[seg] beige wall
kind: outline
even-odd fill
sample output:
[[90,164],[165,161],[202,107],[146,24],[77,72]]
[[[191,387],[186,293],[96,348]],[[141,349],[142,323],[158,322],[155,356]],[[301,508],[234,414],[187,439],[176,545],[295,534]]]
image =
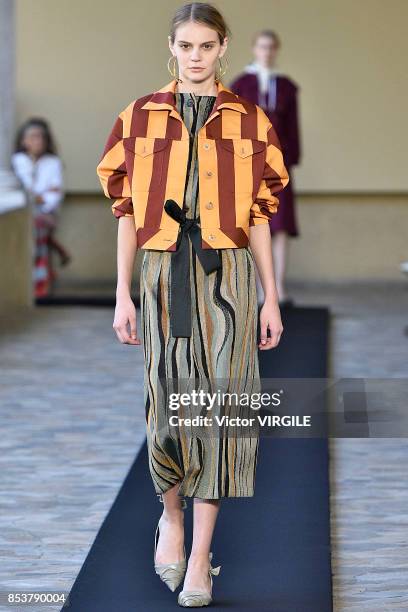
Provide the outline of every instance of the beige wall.
[[15,210],[0,214],[0,243],[1,247],[0,270],[0,316],[13,312],[20,308],[24,309],[31,308],[33,301],[31,278],[32,245],[32,222],[28,207]]
[[289,264],[289,276],[298,280],[306,279],[324,281],[352,280],[401,279],[399,264],[408,257],[407,229],[408,225],[408,198],[404,196],[393,196],[380,194],[361,196],[350,195],[338,196],[302,196],[300,203],[300,222],[303,240],[293,240]]
[[[266,26],[275,27],[282,36],[283,44],[280,67],[300,84],[304,155],[303,163],[297,174],[297,186],[300,191],[318,192],[335,191],[403,191],[408,189],[405,145],[408,135],[406,112],[408,101],[408,81],[406,77],[408,2],[403,0],[256,0],[252,3],[229,0],[217,3],[232,27],[233,37],[227,53],[230,65],[225,82],[237,74],[250,58],[250,36],[255,29]],[[121,0],[117,2],[102,0],[17,0],[18,41],[17,50],[18,67],[17,82],[19,120],[33,113],[42,113],[53,122],[66,165],[69,190],[92,191],[98,188],[95,165],[115,115],[133,99],[160,87],[171,79],[166,67],[170,52],[167,46],[168,23],[173,10],[180,5],[180,1],[160,0]]]
[[[302,236],[290,241],[288,273],[290,279],[328,281],[352,279],[400,279],[401,275],[398,269],[399,262],[408,257],[407,237],[408,217],[408,203],[406,197],[384,195],[364,196],[345,195],[341,196],[302,196],[299,200],[299,222]],[[109,204],[103,207],[99,198],[83,195],[68,201],[62,215],[59,231],[59,236],[69,247],[73,255],[72,265],[60,272],[60,281],[109,282],[115,277],[116,230],[118,221],[111,215]],[[142,253],[139,251],[136,276]]]
[[[405,34],[408,12],[407,0],[290,0],[257,0],[251,4],[228,1],[216,3],[227,18],[233,33],[228,52],[229,69],[224,81],[226,85],[250,59],[250,36],[259,27],[275,27],[284,41],[279,68],[298,82],[300,87],[303,157],[301,166],[294,173],[302,238],[292,241],[289,273],[291,277],[350,278],[399,276],[395,264],[408,256],[406,243],[408,178],[405,149],[408,127],[405,117],[408,93],[404,59],[408,54],[408,39]],[[52,122],[66,167],[67,187],[71,195],[64,206],[60,236],[76,255],[76,261],[63,273],[66,278],[106,277],[115,273],[115,220],[110,216],[109,203],[102,195],[95,169],[108,133],[117,114],[133,99],[156,89],[171,80],[166,65],[170,53],[167,46],[168,23],[172,12],[181,2],[162,0],[154,2],[125,0],[115,3],[98,0],[17,0],[17,70],[18,122],[33,114],[42,114]]]

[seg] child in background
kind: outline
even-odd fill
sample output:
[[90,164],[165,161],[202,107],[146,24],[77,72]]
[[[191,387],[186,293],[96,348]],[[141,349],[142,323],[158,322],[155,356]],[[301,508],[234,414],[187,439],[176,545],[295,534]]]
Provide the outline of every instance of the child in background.
[[62,162],[56,152],[54,141],[48,123],[40,118],[31,118],[24,123],[19,130],[16,139],[15,151],[11,161],[13,169],[27,194],[29,202],[33,210],[35,238],[35,248],[33,278],[35,298],[44,297],[50,293],[51,286],[56,277],[50,255],[50,250],[55,250],[59,254],[61,265],[65,265],[70,261],[70,257],[66,251],[53,235],[57,225],[59,209],[64,197],[63,172]]

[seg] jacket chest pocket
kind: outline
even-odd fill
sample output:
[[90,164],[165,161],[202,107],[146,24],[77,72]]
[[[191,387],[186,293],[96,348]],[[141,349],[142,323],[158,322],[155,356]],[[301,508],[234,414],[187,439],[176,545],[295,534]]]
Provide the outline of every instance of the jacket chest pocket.
[[217,140],[218,148],[219,166],[223,172],[222,173],[224,186],[227,191],[238,193],[251,193],[258,188],[263,175],[265,163],[267,143],[256,139],[233,139],[221,139]]
[[162,186],[165,176],[166,161],[168,156],[168,150],[170,143],[170,139],[142,137],[124,137],[123,142],[126,168],[131,185],[132,191],[139,192],[149,192],[158,190]]

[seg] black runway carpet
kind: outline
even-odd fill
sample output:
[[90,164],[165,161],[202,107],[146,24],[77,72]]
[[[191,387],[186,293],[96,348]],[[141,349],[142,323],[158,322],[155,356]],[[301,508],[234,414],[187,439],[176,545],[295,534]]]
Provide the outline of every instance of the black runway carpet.
[[[280,438],[276,439],[261,437],[255,494],[253,498],[226,499],[222,501],[213,541],[213,566],[221,565],[220,575],[214,577],[212,610],[287,612],[332,612],[332,597],[329,518],[328,448],[326,439]],[[148,470],[146,442],[131,468],[125,481],[91,548],[70,593],[70,611],[75,612],[164,612],[183,609],[177,604],[178,589],[174,594],[160,581],[153,568],[153,534],[163,507],[155,495]],[[311,378],[327,377],[329,314],[326,308],[289,308],[282,311],[284,330],[280,345],[276,349],[259,353],[262,377]],[[186,513],[186,548],[188,553],[191,541],[192,502],[189,498]]]

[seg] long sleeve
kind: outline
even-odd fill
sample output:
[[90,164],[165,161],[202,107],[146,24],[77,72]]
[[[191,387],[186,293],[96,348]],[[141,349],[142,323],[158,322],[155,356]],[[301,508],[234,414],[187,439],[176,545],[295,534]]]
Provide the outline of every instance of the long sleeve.
[[115,200],[111,206],[112,214],[118,218],[122,216],[133,216],[133,205],[131,197],[131,189],[126,169],[125,158],[123,143],[123,121],[120,113],[119,114],[108,138],[101,158],[96,171],[106,197]]
[[33,163],[30,159],[25,153],[21,152],[17,152],[12,155],[11,160],[11,165],[14,172],[20,183],[24,189],[28,191],[33,189],[34,181],[34,170]]
[[51,154],[46,154],[34,161],[24,152],[17,152],[12,155],[11,163],[14,171],[21,184],[32,199],[36,196],[41,196],[43,202],[37,205],[42,213],[48,213],[55,212],[60,205],[64,197],[64,186],[63,165],[61,160],[58,156]]
[[263,175],[258,193],[250,210],[250,216],[249,225],[252,226],[268,222],[272,215],[277,212],[279,204],[279,200],[276,195],[289,183],[289,178],[287,170],[284,164],[281,147],[275,130],[270,121],[267,133],[267,146],[265,164]]
[[59,157],[53,157],[47,161],[47,175],[48,179],[47,183],[48,185],[45,190],[41,194],[43,199],[43,203],[40,210],[44,213],[54,212],[60,205],[64,197],[64,186],[62,162]]
[[301,152],[299,123],[298,108],[298,86],[294,86],[288,107],[286,119],[287,125],[287,151],[285,161],[288,166],[299,164]]
[[239,95],[241,95],[241,90],[240,85],[241,81],[239,76],[238,76],[229,83],[228,88],[236,94]]

